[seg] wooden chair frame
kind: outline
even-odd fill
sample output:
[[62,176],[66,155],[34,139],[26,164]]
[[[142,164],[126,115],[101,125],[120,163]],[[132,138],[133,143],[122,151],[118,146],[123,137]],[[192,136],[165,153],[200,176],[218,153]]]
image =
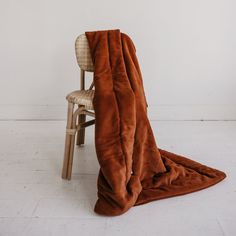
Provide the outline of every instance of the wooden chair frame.
[[[85,106],[71,102],[68,101],[67,121],[66,130],[65,144],[64,157],[62,172],[62,178],[65,179],[69,180],[71,179],[73,160],[74,148],[76,133],[77,135],[77,140],[76,142],[78,146],[83,145],[85,141],[85,128],[95,123],[95,119],[90,120],[86,122],[86,117],[87,115],[95,118],[95,113],[87,109],[86,108]],[[80,90],[85,90],[85,70],[81,68],[80,79]],[[92,90],[94,86],[94,85],[93,81],[88,90]],[[76,104],[78,106],[76,110],[75,108]]]

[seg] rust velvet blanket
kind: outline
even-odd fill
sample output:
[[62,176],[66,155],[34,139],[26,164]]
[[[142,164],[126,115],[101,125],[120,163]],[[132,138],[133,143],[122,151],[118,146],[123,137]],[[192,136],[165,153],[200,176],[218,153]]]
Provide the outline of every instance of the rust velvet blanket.
[[95,130],[95,144],[98,161],[100,165],[100,169],[97,183],[98,187],[98,199],[94,207],[95,212],[99,214],[112,216],[119,215],[125,212],[133,206],[143,204],[151,201],[179,195],[185,194],[209,187],[224,179],[226,175],[220,171],[206,166],[184,157],[158,148],[147,116],[147,104],[143,86],[142,76],[136,55],[136,50],[132,41],[126,34],[122,33],[118,30],[110,30],[86,32],[86,36],[88,40],[94,66],[94,75],[95,93],[93,103],[96,117]]

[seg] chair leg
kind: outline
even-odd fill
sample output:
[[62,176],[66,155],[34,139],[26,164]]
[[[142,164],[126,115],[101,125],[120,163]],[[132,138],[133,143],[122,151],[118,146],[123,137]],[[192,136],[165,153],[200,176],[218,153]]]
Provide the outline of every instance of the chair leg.
[[[62,173],[62,178],[64,179],[68,179],[68,173],[69,165],[71,161],[70,160],[71,155],[73,155],[73,151],[71,154],[71,144],[73,140],[73,135],[70,134],[69,129],[73,128],[72,127],[73,118],[74,104],[72,103],[68,103],[67,121],[67,124],[66,129],[67,127],[65,141],[64,157]],[[70,172],[71,174],[71,171]]]
[[[81,145],[84,144],[85,138],[85,128],[78,130],[77,135],[77,145]],[[78,123],[80,124],[86,121],[86,115],[84,114],[80,114],[78,117]]]
[[78,118],[81,114],[80,115],[81,109],[82,108],[78,108],[73,114],[72,125],[71,130],[70,128],[71,134],[70,150],[69,154],[68,167],[67,179],[70,180],[71,178],[72,171],[73,159],[74,150],[75,140],[75,136],[77,131],[77,127],[78,127],[76,123]]
[[[69,158],[68,163],[68,168],[67,179],[70,180],[71,178],[72,171],[73,159],[74,152],[75,136],[75,132],[72,134],[71,135],[70,150]],[[77,128],[75,127],[75,126],[71,128],[73,129]]]

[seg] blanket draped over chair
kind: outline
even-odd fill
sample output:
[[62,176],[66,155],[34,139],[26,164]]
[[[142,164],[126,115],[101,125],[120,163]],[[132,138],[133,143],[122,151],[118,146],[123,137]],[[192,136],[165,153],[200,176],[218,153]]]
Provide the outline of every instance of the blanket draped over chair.
[[144,91],[142,77],[138,62],[136,55],[136,49],[131,39],[126,34],[121,33],[119,29],[88,32],[85,33],[88,41],[94,66],[94,76],[95,92],[93,102],[96,120],[95,125],[95,142],[96,152],[100,168],[97,184],[98,188],[98,199],[95,205],[94,211],[99,214],[112,216],[119,215],[125,212],[133,206],[143,204],[151,201],[185,194],[206,188],[217,183],[226,177],[225,173],[220,171],[206,166],[184,157],[158,148],[147,116],[147,103]]

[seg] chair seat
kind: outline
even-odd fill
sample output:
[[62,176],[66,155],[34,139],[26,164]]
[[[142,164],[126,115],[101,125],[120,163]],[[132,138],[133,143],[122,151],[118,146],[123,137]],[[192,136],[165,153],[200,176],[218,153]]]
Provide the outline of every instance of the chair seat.
[[93,103],[92,103],[94,95],[94,90],[77,90],[70,93],[66,96],[67,101],[75,104],[86,106],[84,107],[89,110],[93,110]]

